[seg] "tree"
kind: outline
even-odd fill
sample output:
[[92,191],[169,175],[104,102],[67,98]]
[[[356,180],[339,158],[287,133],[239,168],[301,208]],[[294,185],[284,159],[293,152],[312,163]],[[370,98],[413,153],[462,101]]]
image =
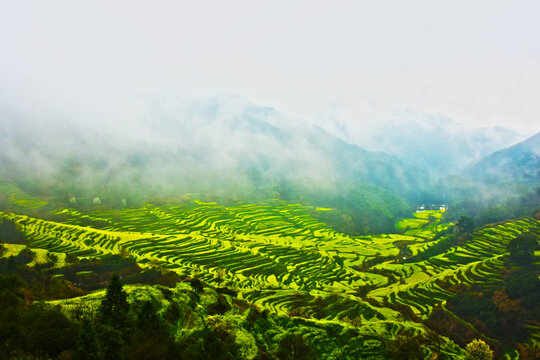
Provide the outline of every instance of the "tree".
[[19,229],[13,220],[5,219],[0,222],[0,240],[5,243],[16,244],[26,244],[26,239],[23,233]]
[[390,359],[402,360],[423,359],[424,357],[423,346],[425,343],[425,339],[415,335],[414,333],[404,329],[400,329],[394,340],[386,345],[387,354]]
[[461,235],[470,234],[474,229],[474,222],[472,218],[464,216],[461,216],[457,222],[455,226],[456,226],[456,230],[460,236]]
[[19,276],[9,275],[5,275],[0,272],[0,304],[3,304],[0,307],[0,315],[5,311],[10,313],[10,309],[16,306],[24,300],[24,295],[22,289],[24,288],[24,284],[22,280]]
[[296,333],[292,333],[282,338],[279,342],[279,347],[277,352],[277,356],[279,359],[294,360],[303,360],[316,359],[317,357],[315,352],[308,344],[302,334]]
[[475,360],[489,360],[493,359],[493,352],[490,348],[488,344],[483,341],[479,339],[475,339],[467,345],[465,349],[468,354],[470,359]]
[[69,320],[62,312],[59,307],[54,307],[44,306],[34,303],[22,313],[21,320],[21,324],[24,330],[24,341],[27,352],[33,354],[38,358],[57,358],[59,354],[65,350],[73,350],[76,345],[76,341],[72,334],[77,332],[77,326]]
[[98,312],[98,322],[96,328],[96,333],[102,348],[102,359],[113,360],[122,359],[122,347],[127,341],[131,333],[130,325],[128,320],[129,304],[127,301],[127,295],[124,290],[119,278],[116,274],[113,274],[105,296],[102,300]]
[[530,233],[525,233],[519,235],[508,243],[507,248],[510,254],[510,258],[515,261],[521,263],[527,263],[531,262],[534,258],[534,252],[538,247],[538,241],[537,237]]
[[162,319],[157,313],[151,301],[145,301],[142,307],[137,313],[137,325],[134,331],[130,345],[126,350],[126,358],[130,359],[139,360],[163,359],[166,358],[170,348],[172,348],[172,343],[166,325]]
[[24,300],[23,289],[24,285],[21,279],[16,276],[7,276],[0,273],[0,360],[15,358],[15,354],[24,344],[24,329],[21,324],[20,317],[20,313],[17,308]]
[[127,314],[129,310],[129,304],[127,301],[127,295],[124,290],[119,278],[116,274],[113,274],[109,285],[107,288],[105,297],[102,300],[98,311],[99,319],[103,324],[108,325],[120,330],[129,327]]
[[157,313],[151,301],[145,301],[141,309],[137,314],[138,321],[136,326],[141,330],[148,332],[160,332],[164,329],[164,324],[160,317]]
[[79,333],[77,341],[77,352],[79,359],[84,360],[97,360],[102,359],[102,349],[95,331],[95,329],[89,319],[83,318],[79,329]]
[[125,337],[127,337],[127,332],[119,329],[110,325],[105,324],[101,323],[96,323],[96,333],[102,352],[102,359],[107,360],[116,360],[123,359],[123,347],[126,343]]

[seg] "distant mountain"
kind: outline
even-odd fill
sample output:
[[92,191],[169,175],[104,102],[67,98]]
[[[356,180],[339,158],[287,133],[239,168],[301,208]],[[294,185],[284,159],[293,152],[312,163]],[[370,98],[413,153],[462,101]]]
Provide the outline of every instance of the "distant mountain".
[[524,141],[505,149],[496,152],[486,157],[467,168],[464,173],[468,178],[488,184],[509,184],[535,186],[540,185],[540,132]]
[[350,143],[357,144],[369,150],[383,151],[393,155],[405,162],[421,169],[432,177],[437,178],[450,174],[456,174],[472,163],[478,161],[489,154],[500,149],[514,144],[524,138],[515,132],[502,127],[474,127],[456,122],[444,117],[420,114],[410,111],[402,111],[390,115],[378,121],[369,121],[368,124],[351,122],[332,124],[328,126],[330,132]]
[[493,153],[465,169],[457,176],[448,176],[442,179],[434,188],[439,192],[446,194],[450,205],[450,213],[456,217],[460,215],[465,215],[473,217],[478,225],[493,223],[505,219],[531,215],[539,211],[540,197],[540,132],[532,137],[515,145]]

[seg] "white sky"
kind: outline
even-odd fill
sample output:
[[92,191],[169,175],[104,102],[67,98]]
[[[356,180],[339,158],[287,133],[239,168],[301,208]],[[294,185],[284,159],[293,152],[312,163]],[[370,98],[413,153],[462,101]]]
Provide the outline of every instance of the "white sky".
[[0,107],[44,119],[51,117],[121,123],[137,116],[140,104],[161,97],[195,98],[234,94],[260,105],[272,106],[289,115],[320,122],[337,117],[342,121],[370,122],[387,113],[406,108],[422,113],[446,116],[456,121],[479,125],[500,125],[531,133],[540,131],[540,1],[233,1],[42,1],[0,0]]

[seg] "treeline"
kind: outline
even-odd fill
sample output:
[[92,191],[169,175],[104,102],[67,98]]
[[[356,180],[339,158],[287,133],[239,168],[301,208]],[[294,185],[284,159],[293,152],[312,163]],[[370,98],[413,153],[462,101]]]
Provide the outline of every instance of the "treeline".
[[64,350],[74,348],[75,344],[73,334],[77,334],[77,327],[57,308],[46,306],[39,303],[33,303],[25,298],[25,294],[30,291],[19,276],[0,274],[0,359],[5,360],[22,358],[37,359],[58,358]]
[[522,187],[512,188],[506,191],[501,191],[501,195],[486,199],[481,196],[482,192],[480,191],[456,195],[454,201],[448,211],[446,218],[451,221],[456,220],[461,216],[471,214],[476,225],[481,226],[506,220],[527,216],[533,216],[540,220],[540,187]]
[[400,359],[404,353],[411,359],[425,357],[424,345],[429,341],[410,332],[401,332],[395,340],[361,336],[356,329],[335,324],[317,324],[303,318],[276,316],[237,299],[226,291],[210,289],[196,279],[187,282],[189,289],[180,292],[164,287],[157,287],[160,293],[156,296],[128,298],[118,277],[113,275],[105,294],[97,305],[80,300],[65,308],[39,303],[32,303],[25,298],[26,284],[17,276],[1,274],[0,279],[0,359],[75,359],[80,360],[117,359],[276,359],[305,360],[325,358],[353,359],[366,357]]
[[117,278],[113,278],[106,296],[102,302],[97,317],[93,319],[88,317],[68,318],[59,306],[53,306],[28,300],[25,294],[31,290],[19,276],[0,274],[0,337],[0,359],[85,359],[167,359],[164,355],[168,345],[173,343],[166,328],[161,326],[151,304],[145,305],[136,312],[137,321],[133,322],[128,321],[127,314],[129,310],[125,294],[122,290]]

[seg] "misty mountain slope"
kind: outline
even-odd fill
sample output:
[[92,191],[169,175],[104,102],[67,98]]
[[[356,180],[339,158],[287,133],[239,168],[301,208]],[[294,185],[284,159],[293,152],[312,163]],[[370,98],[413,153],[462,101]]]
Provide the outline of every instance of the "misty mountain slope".
[[531,186],[538,186],[540,183],[540,132],[530,138],[511,147],[496,152],[488,156],[466,169],[464,173],[466,176],[478,181],[488,184],[511,184]]
[[422,187],[424,180],[416,171],[396,158],[387,154],[370,152],[345,142],[314,126],[289,119],[274,109],[209,100],[205,102],[183,104],[161,111],[151,109],[142,120],[133,122],[114,133],[94,128],[90,124],[64,123],[46,127],[29,120],[6,116],[0,124],[0,158],[3,177],[9,180],[22,180],[33,183],[39,188],[53,187],[71,193],[90,191],[99,193],[111,188],[130,190],[143,188],[149,193],[208,191],[228,191],[234,188],[267,188],[284,181],[332,190],[339,183],[369,183],[405,195]]
[[496,152],[488,156],[464,170],[459,176],[448,176],[440,180],[434,187],[440,192],[446,194],[450,205],[450,217],[456,218],[460,215],[472,216],[477,224],[485,224],[497,222],[506,219],[532,215],[539,211],[540,199],[540,133],[526,140],[508,148]]
[[493,152],[516,143],[522,139],[520,135],[508,129],[499,126],[493,127],[474,127],[456,122],[448,118],[422,114],[408,110],[390,114],[378,121],[366,124],[359,122],[339,123],[329,124],[328,128],[330,132],[350,143],[358,145],[370,150],[383,151],[393,155],[405,162],[421,169],[434,177],[440,177],[448,174],[457,173],[470,164],[483,158]]

